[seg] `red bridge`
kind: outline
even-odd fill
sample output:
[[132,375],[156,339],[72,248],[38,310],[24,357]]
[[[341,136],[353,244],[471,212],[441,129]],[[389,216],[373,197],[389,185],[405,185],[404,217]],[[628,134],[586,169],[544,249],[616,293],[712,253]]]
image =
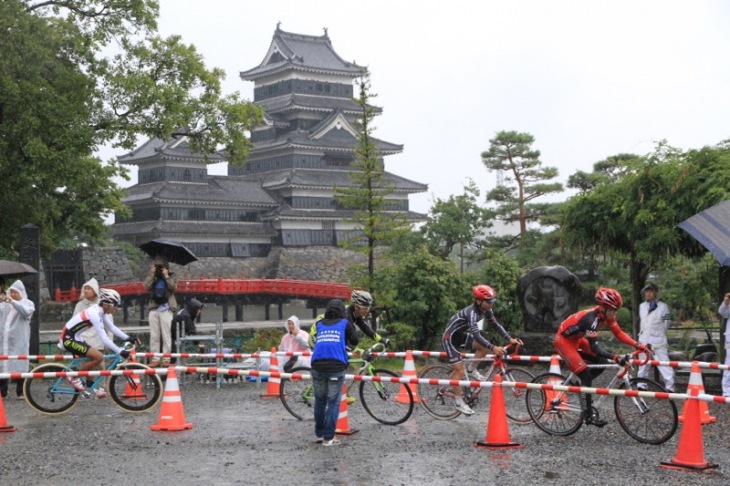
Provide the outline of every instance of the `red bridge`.
[[[243,304],[265,304],[268,321],[268,304],[278,304],[280,315],[283,302],[293,299],[304,299],[313,310],[313,318],[318,306],[323,307],[329,299],[336,298],[349,299],[351,291],[350,285],[317,281],[282,279],[203,279],[178,279],[176,294],[188,294],[205,302],[214,302],[223,306],[224,321],[227,321],[227,313],[228,305],[235,305],[236,320],[242,320]],[[140,316],[143,316],[150,292],[144,289],[142,282],[110,284],[104,286],[118,291],[123,298],[124,322],[127,322],[128,308],[132,301],[138,301],[140,308]],[[80,289],[63,290],[57,289],[54,293],[54,301],[72,302],[80,299]]]

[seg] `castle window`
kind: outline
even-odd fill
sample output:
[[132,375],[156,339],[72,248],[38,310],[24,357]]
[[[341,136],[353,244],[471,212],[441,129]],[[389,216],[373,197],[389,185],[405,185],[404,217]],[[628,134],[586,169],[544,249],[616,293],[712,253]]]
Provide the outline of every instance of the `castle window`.
[[192,180],[191,173],[189,169],[185,169],[183,173],[183,180],[186,181],[190,181]]

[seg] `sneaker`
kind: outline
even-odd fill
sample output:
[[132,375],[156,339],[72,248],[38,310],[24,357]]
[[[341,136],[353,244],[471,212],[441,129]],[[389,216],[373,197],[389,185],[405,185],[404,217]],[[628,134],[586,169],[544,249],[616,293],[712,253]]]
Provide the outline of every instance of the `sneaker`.
[[169,367],[170,365],[170,360],[168,359],[164,359],[162,362],[162,367]]
[[597,415],[590,415],[592,416],[587,416],[584,421],[586,425],[592,425],[597,427],[600,428],[604,427],[608,422],[607,421],[602,419]]
[[106,390],[102,387],[97,387],[99,388],[94,389],[95,396],[98,398],[103,398],[107,396],[107,394]]
[[320,444],[323,443],[324,439],[321,437],[316,437],[316,441],[315,442]]
[[85,391],[85,387],[82,381],[79,377],[75,377],[73,378],[67,377],[67,381],[69,381],[73,386],[75,390],[81,392]]
[[334,439],[327,440],[323,440],[322,445],[326,447],[338,445],[340,444],[340,440],[336,439],[332,438]]
[[150,368],[154,368],[159,367],[160,363],[159,360],[155,359],[151,360],[148,365]]
[[356,397],[348,396],[347,395],[346,400],[347,404],[350,405],[356,402]]
[[460,404],[462,405],[455,405],[456,410],[465,415],[472,415],[474,414],[474,410],[465,403]]
[[471,376],[477,381],[486,381],[486,377],[479,372],[478,370],[475,370],[471,372]]

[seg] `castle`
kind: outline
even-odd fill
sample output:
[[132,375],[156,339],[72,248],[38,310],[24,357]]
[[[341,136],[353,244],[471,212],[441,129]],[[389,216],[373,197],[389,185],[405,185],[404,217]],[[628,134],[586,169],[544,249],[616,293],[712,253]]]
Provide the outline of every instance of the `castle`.
[[[353,100],[353,80],[361,75],[360,67],[341,58],[335,51],[327,34],[314,36],[284,32],[278,26],[261,64],[240,74],[241,80],[254,82],[254,102],[264,110],[264,124],[250,133],[254,146],[247,161],[240,167],[228,166],[228,175],[208,175],[205,157],[192,152],[185,136],[167,140],[151,139],[128,154],[118,157],[119,163],[139,166],[138,182],[128,189],[123,202],[132,209],[132,217],[124,219],[117,217],[113,226],[114,237],[138,245],[160,236],[180,240],[199,257],[266,257],[273,248],[335,246],[351,237],[356,228],[348,219],[353,213],[337,206],[334,187],[352,187],[350,178],[358,137],[356,122],[363,109]],[[387,210],[405,213],[413,221],[423,220],[425,215],[409,211],[408,195],[427,191],[427,186],[385,171],[385,181],[392,190]],[[381,157],[402,152],[404,146],[376,139],[375,145]],[[222,153],[207,157],[209,162],[226,162]]]

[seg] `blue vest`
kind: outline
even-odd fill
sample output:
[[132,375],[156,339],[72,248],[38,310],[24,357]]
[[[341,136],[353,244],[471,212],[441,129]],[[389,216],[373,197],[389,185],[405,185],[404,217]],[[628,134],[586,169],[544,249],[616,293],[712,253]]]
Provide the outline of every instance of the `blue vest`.
[[347,365],[348,359],[346,348],[346,330],[348,323],[348,319],[343,319],[336,323],[331,325],[324,325],[321,321],[316,323],[316,342],[311,361],[330,359],[338,360]]

